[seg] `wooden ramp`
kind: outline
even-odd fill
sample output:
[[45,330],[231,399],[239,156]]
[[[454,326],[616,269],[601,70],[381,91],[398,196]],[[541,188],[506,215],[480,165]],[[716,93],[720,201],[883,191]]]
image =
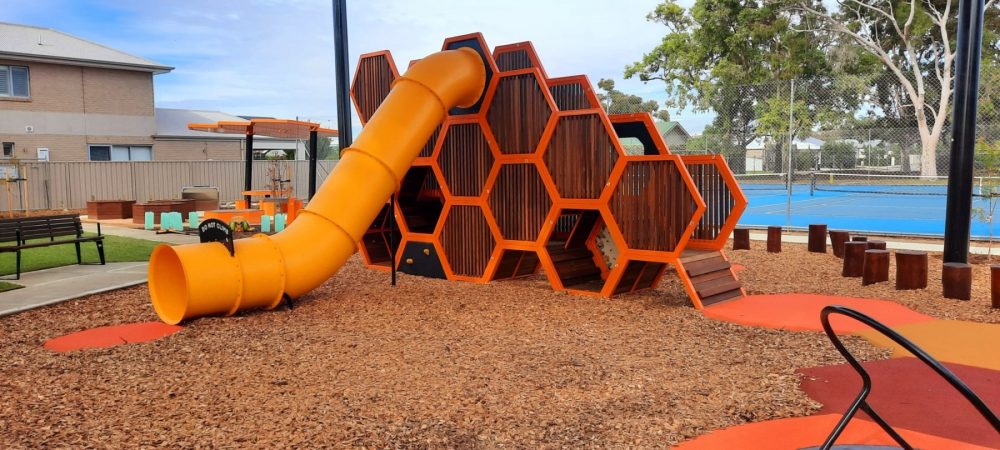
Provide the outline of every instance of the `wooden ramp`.
[[742,284],[736,276],[729,261],[721,250],[698,250],[690,249],[684,251],[677,265],[678,274],[683,282],[696,308],[708,306],[724,301],[742,297],[745,295]]

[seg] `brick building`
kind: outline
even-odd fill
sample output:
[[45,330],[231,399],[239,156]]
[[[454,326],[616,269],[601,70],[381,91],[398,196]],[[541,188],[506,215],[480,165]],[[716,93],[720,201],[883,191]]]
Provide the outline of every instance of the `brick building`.
[[[223,113],[155,108],[153,76],[170,72],[173,68],[51,29],[0,22],[0,157],[24,160],[46,159],[54,161],[195,160],[238,160],[243,158],[244,138],[239,135],[219,135],[186,130],[186,123],[243,119]],[[294,141],[261,138],[256,146],[263,151],[294,151],[297,157],[303,156],[304,143]]]

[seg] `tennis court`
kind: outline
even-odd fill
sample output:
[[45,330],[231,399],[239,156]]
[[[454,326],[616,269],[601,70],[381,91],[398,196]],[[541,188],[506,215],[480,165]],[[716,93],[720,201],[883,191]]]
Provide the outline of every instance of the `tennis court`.
[[[750,204],[740,220],[740,225],[751,226],[779,225],[804,228],[810,224],[825,223],[831,228],[870,233],[943,236],[945,219],[946,195],[946,178],[920,179],[916,177],[888,176],[865,176],[837,177],[826,174],[800,180],[797,174],[791,198],[790,218],[786,216],[787,194],[779,173],[769,179],[765,177],[746,176],[741,184]],[[971,236],[984,238],[989,236],[989,224],[973,216]],[[972,208],[988,209],[987,198],[976,196]],[[974,192],[980,193],[978,186]]]

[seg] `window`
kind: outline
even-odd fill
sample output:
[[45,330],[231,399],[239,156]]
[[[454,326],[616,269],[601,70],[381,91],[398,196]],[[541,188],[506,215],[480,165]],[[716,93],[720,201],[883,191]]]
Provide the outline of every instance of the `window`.
[[29,77],[28,68],[21,66],[10,66],[0,65],[0,97],[30,98]]
[[98,145],[89,145],[89,157],[90,161],[147,161],[152,160],[152,147],[148,146]]
[[14,150],[14,142],[2,142],[2,158],[12,158]]

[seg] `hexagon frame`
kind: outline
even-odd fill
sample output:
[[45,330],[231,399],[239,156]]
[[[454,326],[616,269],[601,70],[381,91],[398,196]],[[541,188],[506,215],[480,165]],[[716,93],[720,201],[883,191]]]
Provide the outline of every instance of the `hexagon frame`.
[[[614,277],[618,271],[619,262],[624,255],[622,251],[626,248],[624,239],[614,221],[613,216],[606,205],[583,207],[561,207],[557,204],[553,207],[548,219],[539,236],[543,240],[538,250],[539,255],[544,270],[553,289],[581,295],[604,297],[611,297],[612,290],[617,281]],[[563,211],[595,211],[599,213],[598,221],[592,224],[585,242],[585,246],[595,260],[595,266],[600,269],[603,282],[600,290],[595,291],[570,287],[565,286],[550,252],[548,245],[556,230],[556,224]],[[619,252],[615,266],[607,267],[602,260],[597,262],[598,252],[593,246],[595,236],[602,226],[607,228],[612,239]]]
[[[493,168],[487,181],[482,199],[484,207],[488,213],[488,218],[506,249],[523,250],[535,250],[537,245],[542,244],[542,231],[545,226],[545,221],[552,212],[557,200],[557,194],[554,190],[554,185],[538,161],[537,158],[527,158],[523,161],[497,161]],[[490,198],[496,187],[497,180],[504,167],[529,164],[533,166],[541,182],[550,202],[541,224],[536,232],[536,238],[532,240],[506,239],[500,227],[496,212],[491,204]]]
[[499,62],[500,56],[509,53],[524,52],[530,66],[515,69],[501,70],[498,72],[507,73],[519,70],[523,70],[529,68],[534,68],[538,69],[543,78],[547,80],[548,76],[533,46],[533,43],[529,41],[500,45],[494,48],[492,54],[495,65],[499,68],[500,64]]
[[643,128],[649,136],[650,142],[656,150],[658,155],[670,155],[671,153],[668,146],[656,127],[655,122],[650,113],[631,113],[627,114],[615,114],[609,115],[609,120],[621,140],[622,136],[619,132],[619,128],[615,127],[616,124],[634,124]]
[[[385,58],[389,67],[391,73],[390,90],[392,82],[401,77],[389,50],[382,50],[380,51],[366,53],[359,56],[357,67],[361,67],[365,60],[383,57]],[[354,107],[362,124],[365,125],[370,118],[365,116],[362,112],[361,102],[358,98],[360,94],[357,90],[360,86],[358,86],[358,82],[361,76],[361,70],[356,70],[349,89],[349,93]],[[384,98],[378,101],[379,106]],[[378,105],[375,106],[377,111]]]
[[[572,111],[592,109],[602,109],[600,101],[586,75],[574,75],[569,76],[547,79],[547,83],[551,94],[556,104],[559,111]],[[559,97],[553,89],[574,84],[579,85],[583,92],[583,95],[588,105],[581,107],[564,108],[559,105]]]
[[[626,155],[606,114],[600,109],[589,109],[585,110],[558,111],[551,117],[541,141],[546,144],[537,151],[539,159],[546,172],[551,178],[560,202],[567,205],[574,205],[585,208],[591,206],[591,202],[604,199],[609,193],[611,186],[611,176],[627,155]],[[550,145],[561,120],[568,117],[589,116],[591,115],[598,116],[604,129],[617,156],[612,163],[600,194],[596,197],[588,198],[566,197],[559,191],[558,186],[555,182],[555,176],[551,171],[546,160],[546,155],[550,150]]]
[[[489,212],[477,199],[449,199],[445,206],[441,219],[433,234],[432,239],[441,256],[441,261],[448,279],[453,280],[486,283],[490,281],[498,263],[496,259],[497,251],[502,246],[495,226],[491,223]],[[473,276],[456,273],[445,251],[442,235],[446,223],[455,207],[474,207],[479,208],[486,223],[489,232],[494,242],[493,247],[488,253],[488,259],[480,276]]]
[[[433,169],[437,172],[439,179],[446,181],[442,186],[446,198],[456,197],[465,198],[483,198],[487,190],[489,177],[495,166],[499,164],[500,153],[490,128],[486,122],[482,113],[474,115],[449,116],[442,126],[442,130],[431,157]],[[442,167],[440,159],[448,138],[448,132],[456,125],[478,124],[492,159],[490,166],[487,170],[484,179],[479,195],[473,196],[460,196],[453,193],[444,169]]]
[[[686,167],[701,165],[712,165],[724,183],[728,194],[732,196],[734,206],[725,213],[726,217],[716,234],[715,239],[701,239],[692,237],[688,244],[690,248],[713,250],[723,250],[730,236],[737,225],[740,217],[748,205],[748,200],[725,159],[722,155],[714,154],[704,155],[683,155],[681,158]],[[724,208],[720,205],[715,205],[714,199],[705,200],[703,190],[699,189],[699,193],[706,202],[706,213],[702,220],[708,215],[713,207]],[[693,181],[695,175],[691,175]],[[689,168],[688,173],[692,173]]]
[[[546,136],[545,132],[559,109],[553,99],[543,76],[537,68],[529,68],[499,73],[488,88],[481,110],[492,135],[495,140],[495,145],[500,150],[501,159],[519,160],[526,156],[539,153],[546,143]],[[499,141],[500,140],[495,129],[489,118],[489,112],[496,102],[496,95],[500,88],[502,79],[517,77],[525,75],[532,75],[545,103],[549,109],[549,113],[545,120],[545,124],[534,147],[527,152],[521,153],[505,153],[504,148]]]

